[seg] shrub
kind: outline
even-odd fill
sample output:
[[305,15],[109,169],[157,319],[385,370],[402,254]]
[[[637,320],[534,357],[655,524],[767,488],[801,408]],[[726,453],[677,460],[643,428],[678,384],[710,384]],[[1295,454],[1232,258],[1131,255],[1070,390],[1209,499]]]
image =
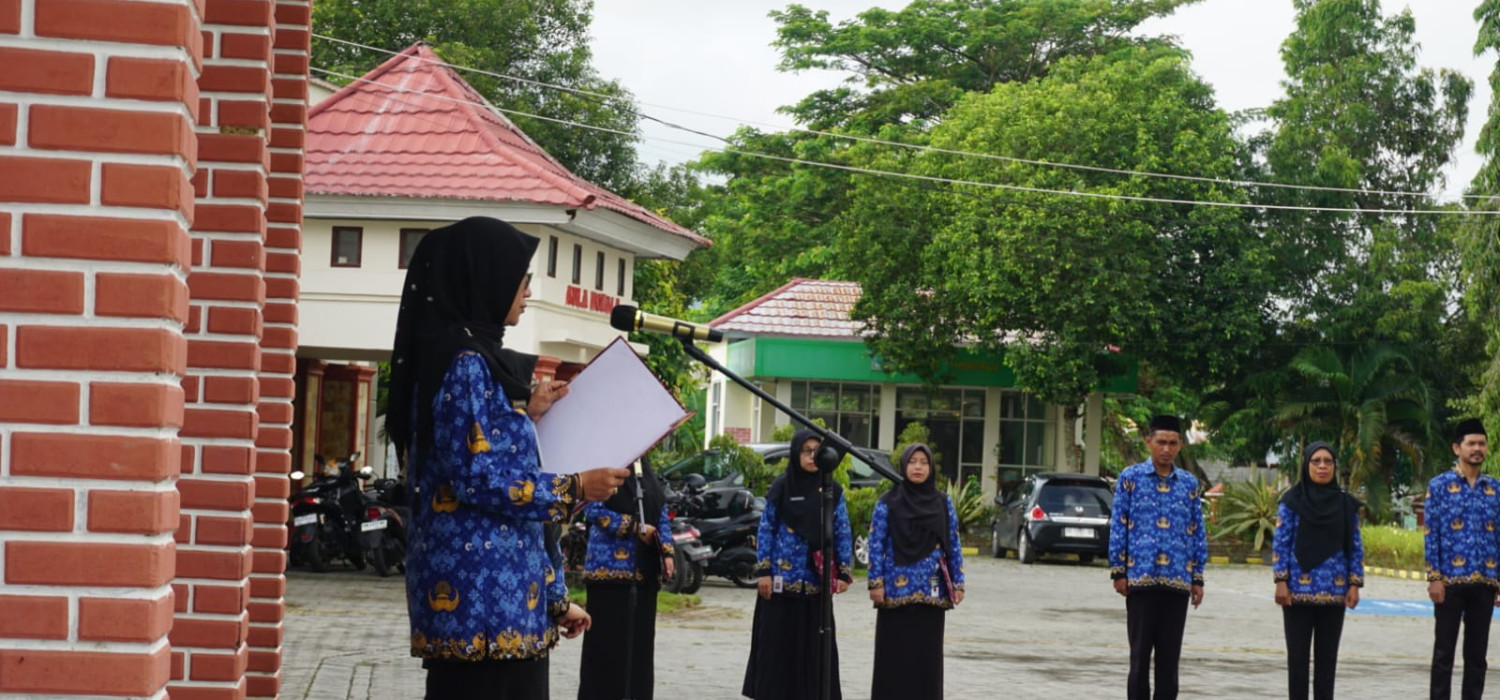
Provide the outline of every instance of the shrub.
[[1421,530],[1408,530],[1393,526],[1364,525],[1361,529],[1361,533],[1366,565],[1387,567],[1408,570],[1424,570],[1426,566],[1424,534]]
[[1254,550],[1260,551],[1273,535],[1277,523],[1280,493],[1258,476],[1250,481],[1225,485],[1223,496],[1218,503],[1217,521],[1224,534],[1252,543]]
[[746,485],[753,493],[764,494],[773,480],[781,473],[780,468],[773,465],[767,465],[759,454],[753,449],[740,445],[733,435],[724,433],[713,438],[709,445],[710,449],[717,450],[720,459],[724,459],[725,468],[744,475]]

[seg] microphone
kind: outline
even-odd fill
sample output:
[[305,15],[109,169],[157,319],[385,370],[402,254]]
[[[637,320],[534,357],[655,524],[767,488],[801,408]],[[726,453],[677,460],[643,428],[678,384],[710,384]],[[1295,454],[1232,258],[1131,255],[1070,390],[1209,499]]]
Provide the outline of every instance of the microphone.
[[700,340],[710,342],[722,342],[723,332],[703,324],[698,324],[643,312],[633,305],[616,305],[612,311],[610,323],[613,328],[626,332],[645,331],[660,333],[686,340]]

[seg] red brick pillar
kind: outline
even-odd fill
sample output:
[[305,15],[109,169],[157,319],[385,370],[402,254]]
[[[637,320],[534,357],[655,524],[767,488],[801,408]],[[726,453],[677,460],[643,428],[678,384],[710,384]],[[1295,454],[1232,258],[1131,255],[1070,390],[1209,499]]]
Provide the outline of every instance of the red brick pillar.
[[158,695],[168,683],[175,555],[172,534],[178,520],[179,427],[183,419],[183,396],[178,384],[186,363],[182,327],[187,318],[188,227],[194,214],[188,179],[194,168],[200,10],[189,1],[0,0],[0,379],[0,696]]
[[273,8],[271,0],[206,0],[203,34],[205,59],[200,83],[200,164],[194,178],[197,217],[192,231],[194,269],[188,280],[192,303],[188,335],[187,411],[183,432],[182,516],[178,534],[177,615],[172,635],[174,671],[170,694],[178,700],[228,700],[246,697],[250,585],[259,421],[262,314],[265,301],[265,250]]
[[275,20],[271,117],[266,246],[266,295],[260,366],[260,433],[257,443],[257,498],[254,507],[254,555],[251,582],[248,691],[250,696],[274,698],[279,694],[284,603],[289,484],[293,435],[297,334],[296,330],[303,192],[302,181],[306,118],[311,10],[309,2],[277,0],[274,12]]

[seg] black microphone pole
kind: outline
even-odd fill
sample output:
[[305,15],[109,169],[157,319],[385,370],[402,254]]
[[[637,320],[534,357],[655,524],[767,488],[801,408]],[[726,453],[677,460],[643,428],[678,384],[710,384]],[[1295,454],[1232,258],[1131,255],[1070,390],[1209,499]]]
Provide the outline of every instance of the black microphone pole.
[[642,476],[638,461],[634,468],[637,511],[637,522],[632,529],[633,545],[635,549],[635,571],[631,577],[627,597],[627,619],[625,633],[624,661],[625,665],[622,700],[631,700],[633,696],[633,661],[640,581],[636,581],[636,576],[642,574],[645,562],[641,534],[646,523],[645,517]]

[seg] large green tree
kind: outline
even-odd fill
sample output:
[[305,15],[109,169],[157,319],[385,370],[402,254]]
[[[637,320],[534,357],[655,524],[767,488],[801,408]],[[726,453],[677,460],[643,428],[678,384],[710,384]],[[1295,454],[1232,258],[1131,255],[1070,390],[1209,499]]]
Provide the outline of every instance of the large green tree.
[[[1482,377],[1479,386],[1465,406],[1467,411],[1483,415],[1490,426],[1500,426],[1500,218],[1493,216],[1476,216],[1467,220],[1461,236],[1464,259],[1463,269],[1466,285],[1466,309],[1481,325],[1486,342],[1486,358],[1475,366]],[[1497,62],[1489,77],[1492,94],[1485,123],[1477,139],[1476,149],[1484,159],[1470,185],[1469,194],[1481,197],[1500,198],[1500,0],[1483,0],[1475,10],[1474,16],[1478,24],[1478,37],[1473,50],[1478,55],[1494,52]],[[1472,209],[1489,212],[1500,211],[1500,199],[1479,199],[1472,203]]]
[[[517,80],[465,71],[462,77],[499,108],[612,129],[620,133],[584,129],[552,121],[512,115],[512,119],[545,150],[581,177],[609,188],[625,189],[632,181],[636,165],[635,138],[638,118],[631,104],[632,97],[617,81],[603,79],[592,64],[588,35],[593,5],[591,0],[323,0],[313,6],[314,33],[397,52],[417,42],[428,42],[445,61],[519,79],[555,84],[596,93],[604,97],[575,94]],[[358,77],[388,58],[389,54],[314,37],[311,58],[314,68]],[[314,75],[342,84],[349,80],[314,71]]]

